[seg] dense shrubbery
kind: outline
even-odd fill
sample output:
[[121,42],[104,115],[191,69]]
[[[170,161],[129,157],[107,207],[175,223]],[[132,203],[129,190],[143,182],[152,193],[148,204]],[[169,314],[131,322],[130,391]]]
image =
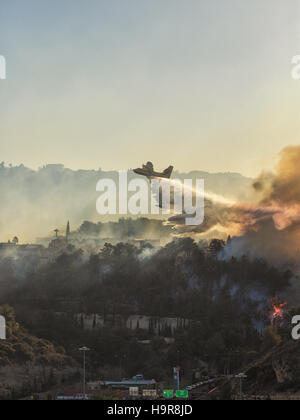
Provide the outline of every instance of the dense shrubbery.
[[37,364],[59,366],[69,365],[70,361],[65,355],[63,350],[55,348],[53,344],[46,340],[35,337],[30,334],[15,321],[15,317],[14,310],[7,305],[0,306],[0,314],[5,317],[7,324],[7,339],[4,341],[0,341],[0,366],[5,366],[16,363],[21,364],[27,362],[33,362]]

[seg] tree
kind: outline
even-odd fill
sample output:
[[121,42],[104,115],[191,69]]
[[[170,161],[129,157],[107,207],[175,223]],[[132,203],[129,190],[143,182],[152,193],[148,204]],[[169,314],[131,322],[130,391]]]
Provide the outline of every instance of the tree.
[[18,237],[15,236],[12,241],[13,244],[16,245],[20,242],[19,241]]
[[215,257],[223,250],[225,246],[225,242],[222,240],[218,239],[214,239],[210,242],[209,249],[211,256]]

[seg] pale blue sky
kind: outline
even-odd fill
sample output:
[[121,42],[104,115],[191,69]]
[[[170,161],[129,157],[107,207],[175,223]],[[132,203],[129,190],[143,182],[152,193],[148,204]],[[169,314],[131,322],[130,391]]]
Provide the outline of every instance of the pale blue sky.
[[8,80],[0,82],[0,160],[15,164],[23,163],[34,168],[50,163],[62,163],[71,168],[87,168],[122,169],[136,166],[151,159],[160,170],[172,163],[179,170],[239,171],[247,175],[256,175],[262,167],[272,165],[274,156],[285,145],[299,143],[299,107],[300,83],[291,80],[291,57],[300,53],[300,0],[25,0],[0,0],[0,54],[6,56]]

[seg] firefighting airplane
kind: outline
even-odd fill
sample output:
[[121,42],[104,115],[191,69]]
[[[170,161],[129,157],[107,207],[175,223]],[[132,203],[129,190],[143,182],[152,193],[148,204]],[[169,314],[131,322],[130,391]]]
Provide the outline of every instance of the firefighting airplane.
[[154,169],[152,162],[148,162],[147,164],[142,166],[142,168],[138,168],[133,170],[133,172],[139,175],[145,176],[149,179],[154,178],[161,178],[170,179],[171,175],[173,171],[173,166],[170,166],[161,173],[155,172]]

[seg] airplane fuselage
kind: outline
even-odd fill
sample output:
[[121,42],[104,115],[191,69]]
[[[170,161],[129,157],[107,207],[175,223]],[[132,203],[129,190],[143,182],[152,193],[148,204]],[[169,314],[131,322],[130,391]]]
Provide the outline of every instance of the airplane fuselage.
[[171,177],[161,173],[160,173],[153,171],[154,172],[144,169],[137,169],[133,170],[133,172],[139,175],[148,177],[149,178],[163,178],[168,179]]

